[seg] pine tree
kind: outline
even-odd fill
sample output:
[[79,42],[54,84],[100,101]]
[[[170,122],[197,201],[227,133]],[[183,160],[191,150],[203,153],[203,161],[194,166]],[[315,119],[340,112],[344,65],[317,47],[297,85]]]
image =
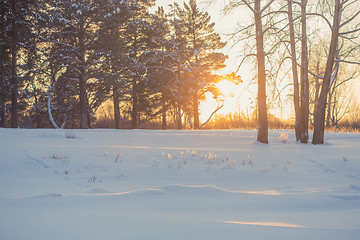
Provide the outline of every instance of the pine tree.
[[19,88],[21,87],[22,81],[19,71],[19,64],[20,66],[19,56],[26,54],[26,52],[33,44],[34,35],[33,37],[32,27],[34,23],[33,19],[35,10],[37,4],[37,0],[3,0],[0,4],[0,18],[1,32],[0,41],[2,54],[7,54],[10,56],[3,58],[2,56],[2,60],[6,59],[10,61],[4,65],[11,67],[10,68],[10,72],[3,71],[4,76],[2,80],[11,82],[4,84],[10,87],[11,99],[11,127],[16,128],[19,126],[18,114]]
[[205,92],[212,89],[208,87],[220,79],[214,74],[219,70],[225,67],[224,63],[226,56],[222,53],[216,51],[225,47],[225,43],[221,41],[219,34],[215,33],[215,23],[211,23],[211,18],[207,12],[201,12],[198,8],[195,0],[190,0],[188,4],[184,3],[184,9],[178,8],[178,17],[184,24],[183,28],[186,41],[186,52],[182,55],[186,56],[186,71],[184,75],[189,81],[188,91],[192,102],[192,109],[194,120],[194,128],[197,129],[200,127],[199,114],[199,103],[204,97]]
[[151,25],[152,14],[149,13],[149,8],[154,5],[154,0],[133,0],[128,3],[129,14],[129,19],[126,21],[124,30],[122,36],[122,38],[125,43],[126,49],[124,49],[127,65],[123,76],[129,80],[131,108],[131,128],[135,129],[139,127],[140,112],[146,110],[146,106],[148,94],[146,89],[147,73],[147,66],[148,54],[151,49],[153,42],[152,38],[153,28]]
[[99,99],[93,99],[93,94],[90,89],[94,89],[94,82],[98,81],[95,73],[99,71],[99,66],[103,64],[102,58],[103,54],[102,50],[98,48],[98,42],[100,30],[100,26],[108,12],[108,1],[94,0],[86,0],[82,1],[72,0],[54,0],[49,2],[48,12],[51,20],[51,29],[48,31],[52,34],[46,39],[53,44],[58,45],[59,53],[63,60],[62,65],[66,69],[69,79],[73,80],[72,83],[77,85],[79,100],[79,124],[80,128],[89,128],[91,123],[90,117],[92,108],[91,103],[95,102]]
[[152,32],[153,40],[147,55],[148,80],[149,94],[150,94],[149,98],[152,103],[152,116],[156,117],[161,114],[162,125],[162,129],[166,129],[167,125],[167,113],[170,108],[172,97],[172,88],[175,78],[174,69],[175,63],[173,59],[173,55],[170,48],[171,47],[170,36],[170,28],[168,20],[163,8],[160,6],[153,16],[151,24],[153,28]]
[[178,129],[182,129],[183,125],[182,121],[184,113],[191,115],[191,111],[189,107],[191,103],[189,96],[190,80],[189,78],[185,78],[185,71],[187,70],[186,63],[187,59],[189,58],[187,48],[187,40],[185,32],[186,31],[185,27],[186,23],[184,16],[183,18],[184,13],[178,3],[173,3],[175,4],[170,5],[170,12],[168,15],[170,30],[169,48],[168,51],[172,61],[173,65],[172,69],[173,73],[173,82],[170,89],[172,104],[175,111],[175,118],[176,124]]

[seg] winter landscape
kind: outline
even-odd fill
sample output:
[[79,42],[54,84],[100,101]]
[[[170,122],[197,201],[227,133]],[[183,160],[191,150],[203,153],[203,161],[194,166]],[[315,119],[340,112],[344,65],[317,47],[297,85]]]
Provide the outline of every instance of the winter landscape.
[[184,1],[156,0],[0,0],[0,240],[273,240],[360,240],[360,0],[286,0],[188,0]]
[[134,130],[98,130],[0,129],[0,239],[9,240],[118,239],[154,239],[158,240],[179,239],[332,239],[358,239],[360,234],[360,133],[327,132],[325,145],[301,144],[295,141],[293,131],[270,130],[269,135],[269,145],[256,142],[257,130],[220,130],[186,131]]

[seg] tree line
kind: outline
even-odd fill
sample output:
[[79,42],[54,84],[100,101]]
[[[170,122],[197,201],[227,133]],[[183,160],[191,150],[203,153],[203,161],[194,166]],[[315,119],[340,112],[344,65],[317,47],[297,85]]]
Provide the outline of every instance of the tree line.
[[[155,4],[153,0],[4,0],[0,4],[0,127],[10,126],[15,128],[28,122],[33,127],[49,127],[49,121],[54,128],[91,128],[97,109],[106,101],[113,105],[114,126],[120,129],[123,117],[129,120],[129,128],[139,128],[152,119],[162,118],[162,128],[166,128],[168,115],[172,116],[178,128],[183,128],[185,121],[195,129],[201,128],[199,117],[199,102],[203,100],[206,92],[211,92],[215,98],[220,94],[215,84],[225,78],[241,83],[241,78],[235,74],[220,75],[219,71],[225,67],[226,55],[221,52],[226,43],[222,41],[208,13],[199,9],[195,0],[183,4],[171,3],[169,13],[160,7],[155,11],[151,11]],[[340,113],[334,110],[339,101],[340,85],[358,76],[358,69],[347,68],[348,65],[358,65],[360,27],[358,2],[350,0],[292,1],[232,0],[226,5],[225,13],[237,8],[248,9],[252,16],[245,24],[240,25],[233,37],[239,36],[244,45],[244,57],[240,64],[254,57],[258,90],[257,98],[258,142],[268,143],[268,111],[269,83],[273,81],[273,88],[280,92],[277,88],[282,74],[292,77],[292,95],[294,107],[296,140],[304,143],[308,142],[309,119],[313,119],[314,131],[312,144],[324,143],[324,128],[326,123],[334,122]],[[213,111],[220,109],[221,105]]]
[[[302,0],[297,1],[291,0],[278,1],[272,0],[268,1],[256,0],[235,0],[229,2],[225,9],[226,13],[238,8],[246,9],[253,15],[253,19],[243,24],[235,32],[233,37],[240,36],[240,41],[248,47],[244,51],[244,57],[240,64],[251,58],[256,57],[258,94],[257,98],[258,124],[258,142],[268,143],[267,90],[268,79],[275,79],[273,86],[279,93],[277,86],[283,72],[288,77],[291,71],[292,81],[292,96],[295,115],[295,126],[296,140],[306,144],[309,139],[308,129],[311,118],[314,128],[312,144],[324,144],[324,134],[325,124],[334,123],[344,115],[336,110],[339,105],[339,95],[344,89],[339,88],[349,80],[359,77],[360,29],[360,5],[358,1],[346,0],[324,0],[320,1]],[[345,94],[350,94],[347,89]]]
[[[178,129],[183,127],[183,119],[192,119],[193,128],[197,129],[201,127],[199,119],[199,102],[203,100],[205,92],[212,92],[216,97],[219,93],[214,85],[224,77],[217,73],[225,66],[226,55],[220,51],[226,45],[214,29],[215,25],[207,12],[199,10],[195,0],[191,0],[181,6],[176,3],[171,4],[168,14],[161,6],[155,11],[150,11],[155,4],[153,0],[6,0],[0,3],[1,11],[0,67],[1,81],[0,115],[2,128],[10,121],[10,126],[15,128],[19,126],[19,122],[30,121],[35,128],[48,126],[49,119],[53,127],[91,128],[97,109],[106,101],[112,101],[114,111],[115,127],[120,128],[121,117],[126,115],[130,120],[129,128],[140,128],[145,121],[161,116],[163,128],[166,128],[167,115],[171,111],[175,116]],[[241,81],[238,76],[228,74],[235,81]]]

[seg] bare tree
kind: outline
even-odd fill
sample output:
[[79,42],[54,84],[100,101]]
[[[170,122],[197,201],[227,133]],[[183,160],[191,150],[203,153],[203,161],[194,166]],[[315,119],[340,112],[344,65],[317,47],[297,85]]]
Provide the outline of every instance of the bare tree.
[[308,66],[308,56],[307,39],[306,12],[307,0],[302,0],[301,3],[301,127],[300,140],[303,144],[308,142],[308,138],[309,106],[309,89]]
[[[333,20],[332,24],[324,14],[315,14],[324,19],[331,29],[331,40],[328,54],[326,67],[316,111],[314,117],[314,132],[312,142],[314,144],[324,144],[325,115],[328,93],[338,73],[340,62],[359,64],[357,61],[352,61],[348,59],[351,53],[355,51],[355,49],[359,49],[359,44],[355,42],[355,47],[348,50],[346,54],[339,54],[339,38],[346,39],[352,41],[357,38],[360,31],[360,24],[356,24],[354,28],[345,30],[343,32],[339,31],[342,29],[354,20],[360,15],[360,10],[357,10],[347,17],[342,21],[343,14],[345,10],[350,9],[358,4],[356,1],[344,0],[335,0],[334,11],[331,15],[333,16]],[[344,57],[341,60],[340,56]]]
[[290,44],[292,67],[293,84],[294,88],[294,93],[293,101],[294,99],[295,119],[295,129],[296,139],[297,141],[301,139],[301,133],[302,125],[300,109],[299,85],[298,76],[297,66],[296,49],[296,41],[295,36],[294,25],[292,5],[293,0],[288,0],[288,12],[289,26]]
[[[265,61],[264,40],[264,34],[267,29],[263,29],[263,25],[262,21],[264,12],[274,3],[274,0],[269,1],[263,6],[261,6],[261,0],[247,1],[249,0],[242,0],[240,1],[234,1],[230,3],[227,7],[228,10],[240,6],[245,6],[253,13],[254,17],[254,23],[240,30],[239,32],[243,31],[247,31],[255,25],[256,50],[258,86],[257,102],[258,122],[258,130],[257,141],[264,143],[268,143],[268,119],[267,114],[266,91],[266,74]],[[244,57],[253,56],[251,54]]]

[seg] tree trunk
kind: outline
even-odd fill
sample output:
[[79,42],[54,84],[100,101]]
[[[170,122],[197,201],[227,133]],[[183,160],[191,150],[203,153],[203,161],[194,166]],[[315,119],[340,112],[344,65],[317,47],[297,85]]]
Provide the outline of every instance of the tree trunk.
[[59,128],[54,119],[52,113],[51,105],[52,89],[52,85],[55,80],[55,74],[52,69],[51,80],[51,81],[49,85],[48,94],[47,106],[49,119],[51,123],[55,129],[59,129]]
[[167,120],[166,116],[167,118],[166,113],[167,113],[166,100],[164,95],[165,95],[163,91],[162,94],[162,100],[161,98],[162,104],[162,129],[165,130],[166,130],[167,126]]
[[197,91],[195,91],[195,93],[193,95],[193,107],[194,123],[194,129],[199,129],[200,124],[199,115],[199,111],[198,107],[199,103],[198,102],[198,98]]
[[[5,128],[6,126],[6,100],[5,100],[6,98],[5,97],[0,99],[0,127],[1,127]],[[2,68],[3,71],[1,73],[1,81],[4,82],[5,82],[5,72]]]
[[257,52],[258,74],[258,94],[257,98],[258,104],[258,130],[257,141],[264,143],[268,143],[268,121],[267,116],[266,93],[266,80],[265,61],[265,57],[263,43],[263,34],[261,18],[260,4],[260,0],[255,0],[255,11],[254,13],[256,29],[256,46]]
[[[79,29],[79,42],[80,62],[79,71],[80,69],[79,78],[79,82],[80,114],[80,129],[84,129],[88,128],[88,103],[87,99],[86,78],[86,55],[85,38],[85,34],[84,25],[85,23],[83,19],[81,19]],[[83,18],[82,15],[81,18]]]
[[85,81],[83,72],[79,74],[79,86],[80,104],[80,127],[81,129],[85,129],[88,128],[88,117],[87,104],[86,87],[86,83]]
[[12,43],[11,44],[11,55],[12,59],[11,64],[11,114],[11,127],[13,128],[17,128],[18,126],[18,86],[17,65],[17,56],[18,52],[17,45],[18,38],[17,37],[18,35],[16,27],[17,10],[16,5],[17,5],[17,1],[16,0],[12,0],[11,4],[13,16],[11,39]]
[[293,24],[294,24],[293,20],[292,3],[293,0],[288,0],[288,15],[289,23],[290,39],[291,51],[292,69],[293,77],[294,93],[294,97],[295,121],[295,129],[296,141],[299,141],[301,138],[301,130],[303,129],[301,125],[302,124],[301,117],[300,106],[299,89],[299,85],[297,67],[296,53],[295,38],[294,28]]
[[307,40],[306,17],[306,12],[307,0],[301,0],[301,21],[302,37],[301,41],[302,45],[301,62],[301,122],[302,120],[301,127],[302,127],[301,131],[300,142],[303,143],[308,143],[308,133],[309,111],[309,90],[308,67],[308,55]]
[[341,17],[342,5],[339,0],[335,0],[335,8],[333,20],[331,40],[330,46],[325,73],[319,98],[318,106],[314,118],[314,132],[312,142],[314,144],[324,144],[325,112],[328,92],[330,87],[331,78],[338,46],[338,42],[340,23]]
[[[315,77],[315,93],[314,100],[315,98],[314,107],[314,114],[317,111],[318,99],[319,98],[320,86],[319,78]],[[317,69],[316,73],[319,74],[320,68],[320,60],[317,64],[317,68],[315,69]]]
[[11,127],[13,128],[17,128],[18,126],[18,86],[17,67],[17,49],[16,44],[12,44],[12,57],[11,76],[12,74],[11,83]]
[[114,113],[115,129],[120,129],[120,104],[119,97],[118,88],[116,84],[114,84],[113,87],[113,103]]
[[4,101],[1,101],[0,104],[0,127],[5,128],[6,126],[6,106]]
[[331,104],[332,98],[332,91],[329,91],[328,96],[327,105],[327,109],[326,114],[327,112],[326,121],[326,126],[329,127],[331,122],[331,113],[332,113],[331,111],[332,107],[331,109],[332,103]]
[[133,80],[132,88],[133,86],[132,93],[132,104],[131,119],[132,117],[131,129],[137,129],[138,127],[138,100],[137,85],[137,81],[135,77]]
[[88,98],[86,98],[87,108],[87,120],[88,128],[91,128],[92,124],[91,126],[91,108],[89,103]]
[[35,105],[35,111],[36,117],[35,115],[36,123],[36,128],[40,128],[41,126],[41,121],[40,110],[38,104],[39,104],[38,102],[38,98],[36,94],[37,94],[35,90],[35,97],[34,95]]
[[177,111],[177,129],[181,130],[182,128],[182,118],[181,107],[179,104]]

